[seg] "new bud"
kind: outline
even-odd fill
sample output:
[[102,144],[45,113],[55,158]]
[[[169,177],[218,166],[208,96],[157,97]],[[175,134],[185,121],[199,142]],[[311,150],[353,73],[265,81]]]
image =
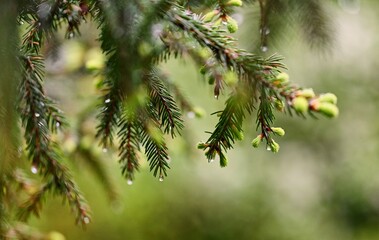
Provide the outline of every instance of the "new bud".
[[271,143],[270,144],[271,150],[274,154],[275,153],[279,152],[280,147],[278,143],[276,143],[273,139]]
[[206,113],[204,109],[199,107],[194,107],[193,109],[193,113],[194,112],[196,117],[199,118],[205,117],[204,116]]
[[230,86],[234,86],[238,81],[238,77],[237,77],[236,73],[235,73],[232,71],[227,71],[224,75],[224,80],[226,84]]
[[284,109],[284,105],[283,101],[282,101],[278,99],[277,98],[274,102],[274,105],[277,110],[282,112]]
[[275,80],[280,82],[281,83],[287,83],[289,80],[289,75],[287,73],[283,72],[279,73],[276,77]]
[[245,138],[244,137],[243,132],[238,130],[236,126],[233,126],[232,128],[234,137],[238,140],[241,141]]
[[307,88],[309,89],[305,89],[297,91],[296,96],[299,96],[307,98],[311,98],[315,97],[315,94],[312,88]]
[[235,6],[239,7],[242,6],[243,2],[242,4],[242,0],[231,0],[229,1],[224,5],[229,6]]
[[283,128],[279,127],[272,127],[271,129],[273,133],[274,133],[279,136],[284,136],[285,134],[285,132]]
[[337,106],[331,103],[327,102],[321,102],[318,106],[317,110],[321,113],[327,117],[332,118],[337,117],[339,113],[339,110]]
[[236,20],[229,16],[227,16],[227,27],[229,32],[232,33],[236,32],[238,29],[238,24]]
[[205,143],[201,142],[197,144],[197,148],[200,149],[205,149],[207,146]]
[[261,134],[259,135],[255,138],[253,139],[251,143],[254,148],[258,148],[260,144],[262,141],[262,136]]
[[298,112],[300,113],[304,113],[308,111],[309,104],[307,99],[304,97],[297,97],[293,99],[292,104],[293,108]]
[[326,93],[319,96],[319,101],[322,102],[326,102],[334,104],[337,104],[337,96],[335,94],[331,93]]
[[205,22],[209,22],[213,20],[213,18],[217,17],[215,16],[219,14],[219,11],[218,10],[214,10],[210,12],[208,12],[208,13],[204,15],[203,20]]
[[220,166],[222,167],[226,167],[228,163],[228,159],[226,158],[224,154],[220,153]]

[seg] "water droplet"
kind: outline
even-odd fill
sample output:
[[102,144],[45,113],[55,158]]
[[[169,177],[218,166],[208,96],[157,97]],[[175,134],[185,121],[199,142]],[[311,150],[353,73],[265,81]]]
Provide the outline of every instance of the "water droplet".
[[187,113],[187,117],[191,119],[193,119],[195,117],[195,113],[192,111],[191,111]]
[[218,99],[218,95],[215,95],[214,98],[217,99]]
[[40,114],[39,113],[35,113],[35,117],[38,117],[36,118],[40,117]]
[[271,151],[272,150],[270,146],[268,145],[266,148],[267,151]]
[[107,148],[103,148],[102,151],[104,153],[108,152],[108,149]]
[[22,21],[20,21],[20,24],[23,25],[25,23]]
[[31,170],[31,171],[33,174],[37,174],[38,170],[36,166],[34,165],[32,165]]
[[83,216],[83,221],[85,224],[89,224],[90,222],[90,218],[86,216],[84,218]]
[[130,179],[128,179],[127,182],[128,185],[132,185],[133,183],[134,182]]
[[105,100],[105,103],[110,103],[111,101],[109,98]]
[[164,179],[163,176],[160,176],[159,179],[160,182],[163,182]]
[[268,28],[266,28],[264,34],[266,35],[270,34],[270,29]]
[[223,26],[224,25],[227,25],[227,21],[222,21]]
[[74,37],[74,33],[72,32],[70,32],[68,38],[70,39]]
[[261,46],[261,51],[263,52],[267,52],[268,51],[268,47],[266,46]]
[[59,128],[61,124],[59,123],[61,122],[56,122],[56,128]]
[[213,163],[214,161],[214,159],[210,159],[209,158],[208,163]]

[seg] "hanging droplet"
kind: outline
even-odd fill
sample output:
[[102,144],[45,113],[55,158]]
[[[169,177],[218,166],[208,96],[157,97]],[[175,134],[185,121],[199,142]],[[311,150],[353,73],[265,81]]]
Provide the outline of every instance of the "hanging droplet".
[[270,29],[269,28],[265,28],[265,30],[264,34],[266,35],[270,34]]
[[105,100],[105,103],[110,103],[111,101],[109,98]]
[[107,148],[103,148],[102,151],[104,153],[108,152],[108,149]]
[[268,47],[266,46],[261,46],[261,51],[263,52],[267,52],[268,51]]
[[39,113],[35,113],[35,117],[38,117],[36,118],[40,117],[40,114]]
[[208,163],[213,163],[214,161],[214,159],[210,159],[209,158]]
[[191,119],[193,119],[195,117],[195,113],[192,111],[191,111],[187,113],[187,117]]
[[56,124],[56,128],[59,128],[61,124],[59,123],[61,122],[56,122],[55,126]]
[[37,174],[38,170],[38,168],[34,165],[32,165],[31,170],[31,171],[33,174]]
[[218,95],[215,95],[214,98],[217,99],[218,99]]
[[160,182],[163,182],[164,179],[163,176],[160,176],[159,179]]
[[83,221],[85,224],[89,224],[90,222],[90,218],[86,216],[84,218],[83,216]]
[[25,23],[22,21],[20,21],[20,25],[23,25]]
[[266,148],[267,151],[271,151],[272,150],[271,146],[268,145]]
[[70,39],[74,37],[74,33],[72,32],[70,32],[68,38]]
[[127,182],[128,185],[132,185],[133,183],[134,182],[130,179],[128,179]]

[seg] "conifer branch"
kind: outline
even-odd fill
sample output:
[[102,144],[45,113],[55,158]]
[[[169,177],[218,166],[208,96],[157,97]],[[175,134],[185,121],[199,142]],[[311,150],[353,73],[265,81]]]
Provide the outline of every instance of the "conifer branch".
[[168,89],[163,83],[160,77],[158,74],[157,70],[152,70],[146,77],[146,81],[149,93],[149,99],[151,106],[156,109],[159,122],[160,122],[160,126],[163,130],[164,133],[170,133],[173,138],[175,135],[175,131],[180,134],[180,131],[183,127],[183,121],[181,118],[181,113],[179,108],[176,104]]
[[128,183],[132,183],[134,179],[134,174],[139,168],[139,164],[138,160],[137,153],[140,149],[139,145],[141,140],[139,124],[137,120],[136,116],[133,112],[129,110],[125,110],[119,124],[120,130],[118,133],[120,140],[119,151],[119,155],[120,159],[119,161],[121,165],[122,173],[129,181]]
[[167,176],[167,169],[170,169],[168,162],[169,159],[166,144],[163,138],[163,134],[159,127],[159,123],[155,120],[159,118],[154,111],[148,108],[145,113],[142,113],[139,120],[141,125],[141,142],[145,149],[145,153],[150,167],[150,171],[152,171],[154,176],[159,176],[159,180],[162,181],[165,176]]

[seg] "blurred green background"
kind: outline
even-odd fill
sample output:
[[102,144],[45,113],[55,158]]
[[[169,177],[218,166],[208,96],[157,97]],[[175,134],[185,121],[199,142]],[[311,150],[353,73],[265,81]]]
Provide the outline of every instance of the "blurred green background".
[[[212,88],[201,77],[191,60],[171,60],[161,66],[182,90],[195,106],[201,106],[207,113],[201,120],[184,115],[186,127],[181,138],[169,142],[171,157],[171,169],[167,178],[162,182],[153,177],[144,162],[131,187],[121,176],[116,153],[111,149],[104,154],[100,148],[96,150],[96,156],[100,157],[115,184],[118,197],[106,192],[101,182],[80,156],[72,156],[69,161],[75,176],[92,209],[93,222],[84,230],[75,225],[68,206],[62,204],[58,196],[46,202],[41,218],[31,218],[30,224],[45,232],[58,231],[68,239],[292,239],[331,239],[379,239],[379,111],[378,77],[379,59],[379,7],[376,1],[341,1],[328,5],[335,32],[334,45],[322,51],[313,50],[296,34],[289,34],[274,46],[269,46],[269,54],[276,52],[286,57],[284,61],[288,67],[291,81],[304,87],[313,87],[316,92],[334,92],[339,99],[340,116],[335,120],[292,117],[278,114],[274,125],[283,127],[286,131],[286,136],[278,140],[282,148],[277,155],[267,151],[262,147],[254,150],[249,144],[255,136],[255,115],[247,119],[245,126],[245,140],[236,144],[235,149],[229,152],[229,166],[221,170],[217,163],[208,163],[201,151],[196,149],[196,143],[207,139],[206,131],[212,130],[217,119],[209,114],[222,108],[224,98],[217,100],[213,98]],[[78,116],[84,118],[87,110],[93,109],[92,103],[99,95],[95,87],[97,78],[85,71],[83,66],[89,60],[95,58],[97,49],[95,26],[88,23],[82,28],[82,36],[77,39],[65,40],[59,48],[52,46],[52,53],[47,62],[48,77],[46,84],[48,94],[58,101],[59,105],[68,115],[72,129],[79,128]],[[241,15],[245,20],[238,32],[242,47],[250,49],[260,32],[245,19],[259,19],[256,14],[249,17]],[[76,130],[71,130],[62,135],[65,151],[71,152],[74,144],[82,141]],[[96,123],[92,115],[79,126],[82,131],[94,134]]]

